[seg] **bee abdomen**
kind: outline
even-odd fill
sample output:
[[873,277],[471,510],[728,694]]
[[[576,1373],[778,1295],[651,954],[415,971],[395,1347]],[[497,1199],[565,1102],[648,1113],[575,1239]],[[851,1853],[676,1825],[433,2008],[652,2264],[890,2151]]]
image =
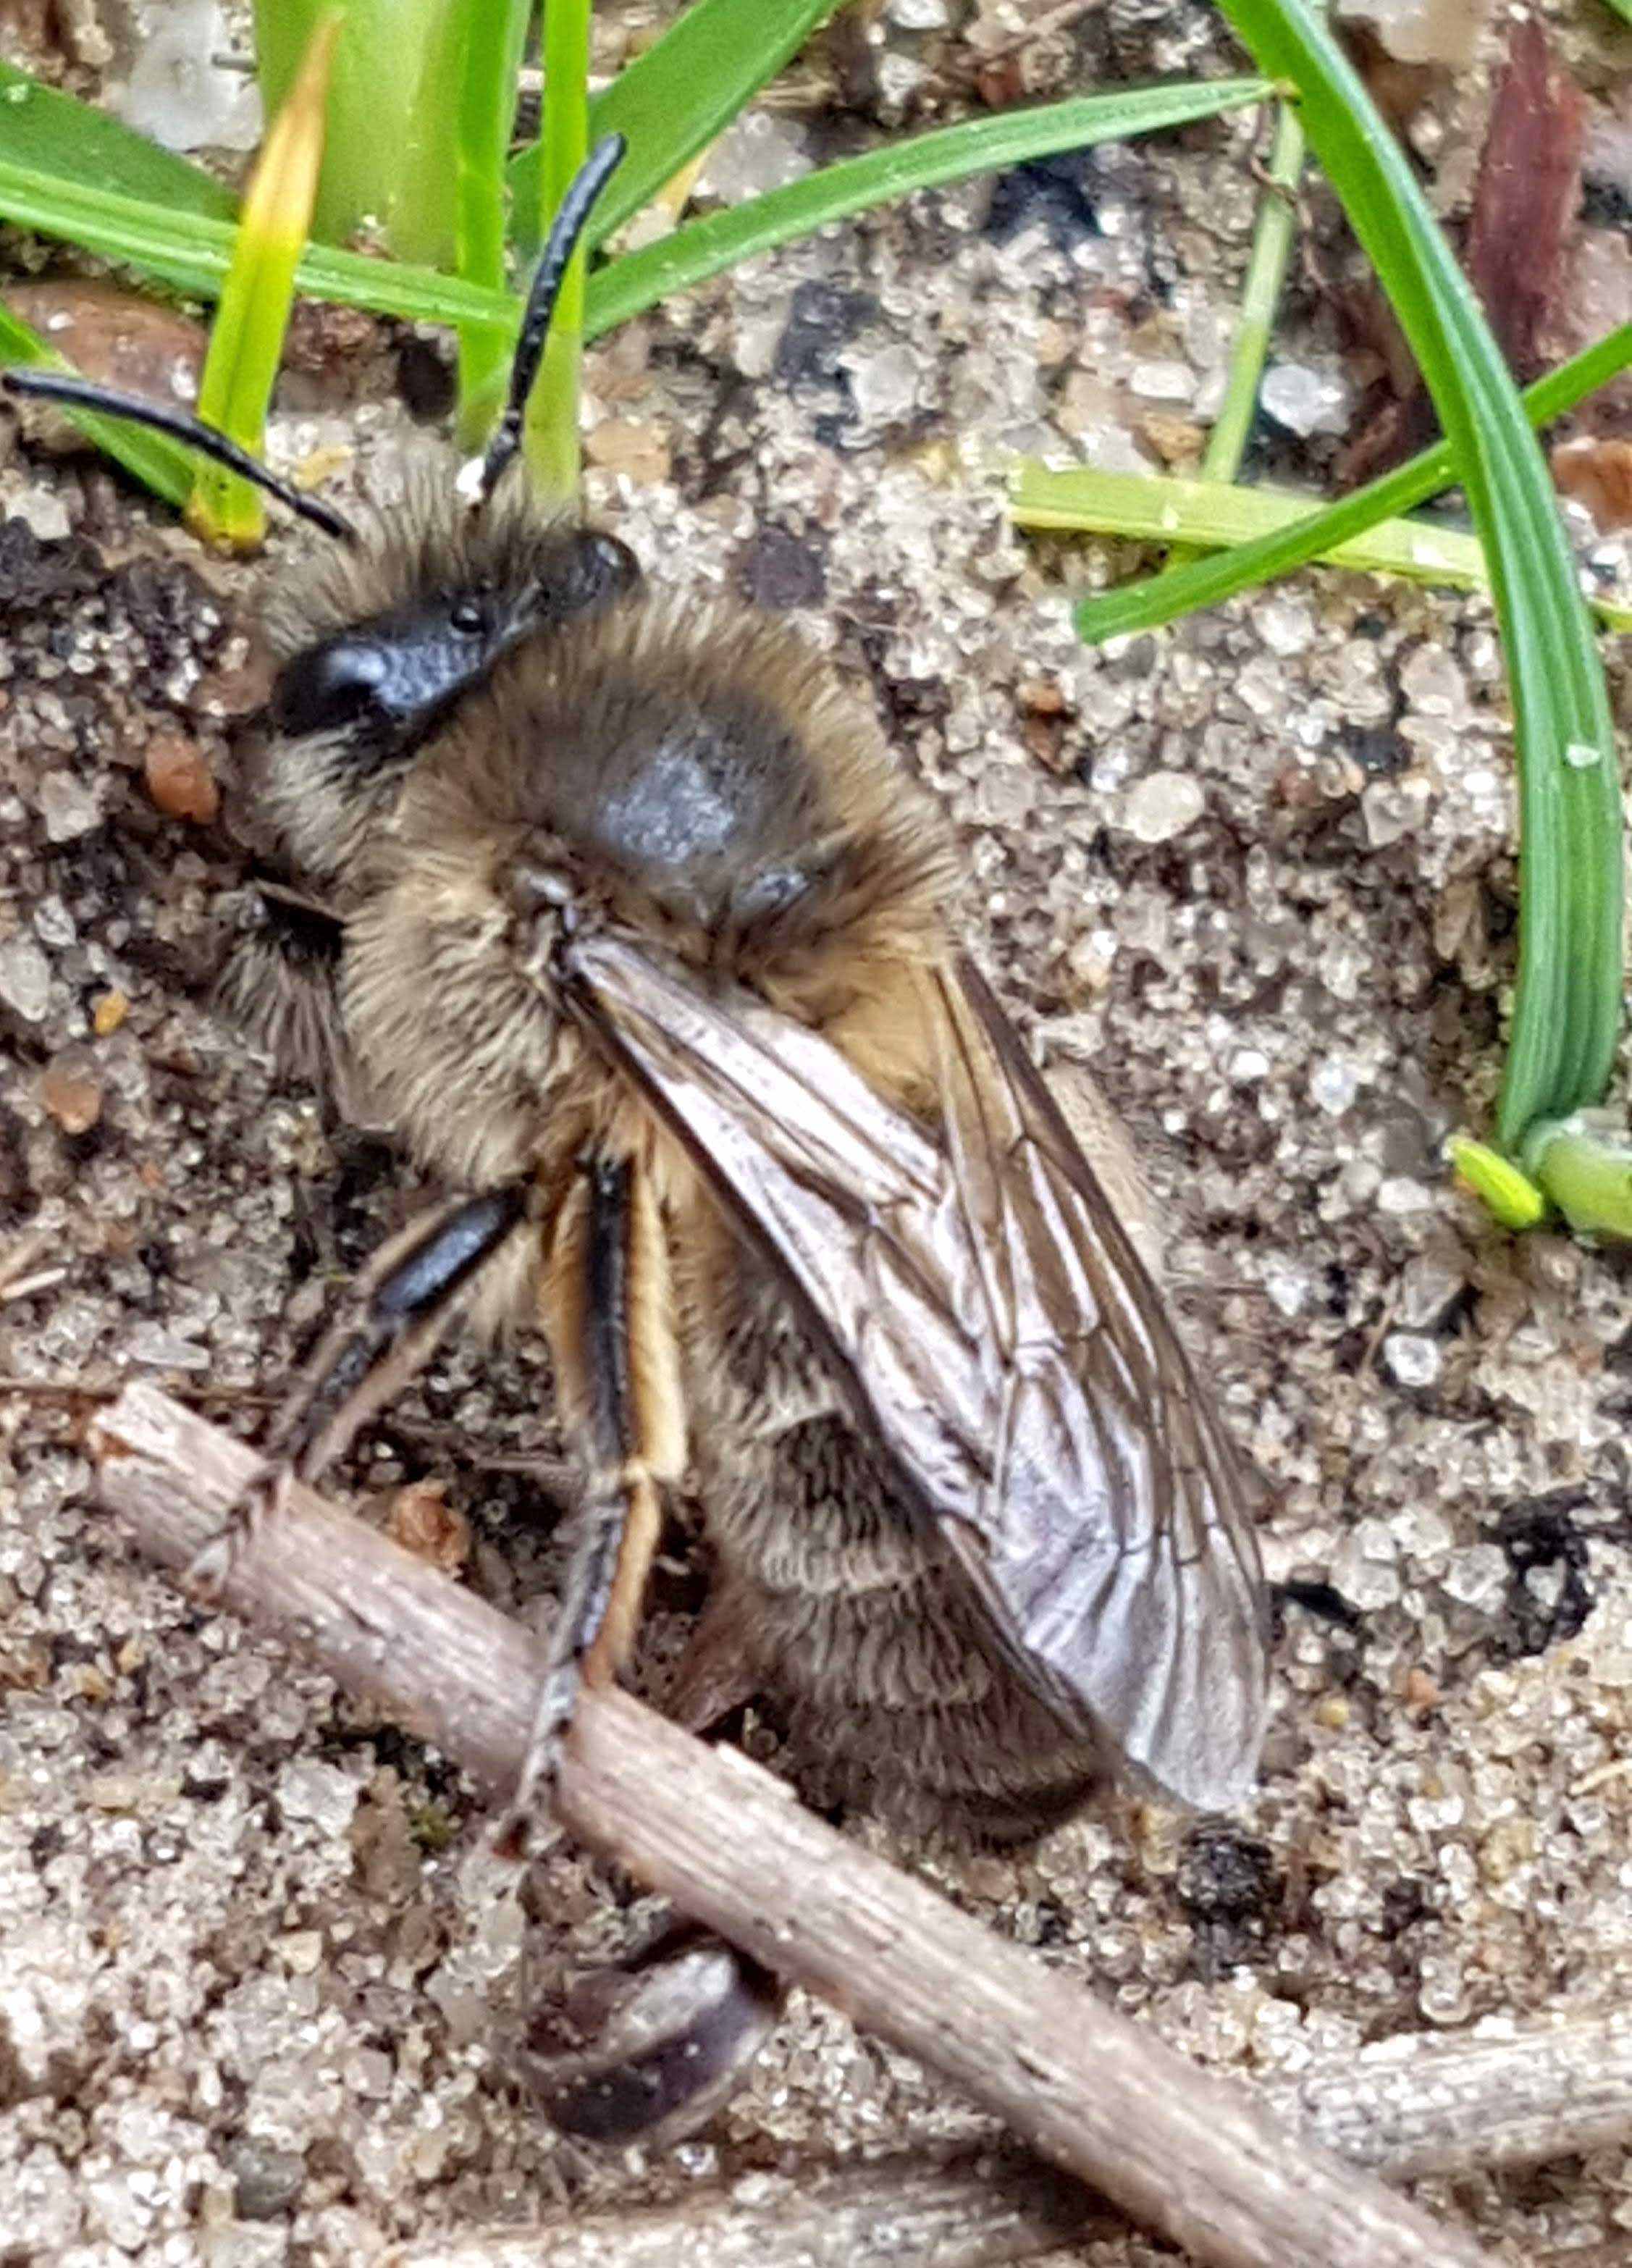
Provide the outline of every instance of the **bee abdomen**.
[[859,1434],[841,1417],[805,1418],[748,1454],[720,1459],[717,1486],[705,1491],[709,1528],[758,1682],[787,1720],[795,1776],[811,1801],[859,1805],[915,1832],[936,1831],[963,1840],[1011,1841],[1035,1836],[1069,1814],[1105,1771],[1094,1744],[1073,1736],[1016,1675],[986,1630],[963,1582]]

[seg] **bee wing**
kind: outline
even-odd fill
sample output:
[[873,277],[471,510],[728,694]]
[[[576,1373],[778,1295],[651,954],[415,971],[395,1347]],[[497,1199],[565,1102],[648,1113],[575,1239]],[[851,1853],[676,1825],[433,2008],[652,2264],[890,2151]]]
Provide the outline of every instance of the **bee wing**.
[[868,1085],[831,1042],[743,991],[717,995],[635,946],[602,936],[573,943],[565,971],[581,1012],[684,1138],[716,1191],[793,1287],[852,1389],[862,1415],[950,1546],[1017,1668],[1074,1730],[1108,1732],[1130,1760],[1187,1803],[1229,1808],[1251,1786],[1262,1735],[1268,1678],[1261,1576],[1239,1469],[1153,1287],[1108,1202],[983,981],[967,965],[927,979],[943,1046],[941,1139]]
[[1262,1740],[1268,1698],[1267,1619],[1261,1569],[1245,1478],[1234,1449],[1174,1330],[1166,1306],[1040,1078],[978,971],[966,962],[936,981],[945,1012],[942,1083],[949,1163],[979,1281],[980,1331],[999,1352],[989,1410],[995,1471],[978,1536],[954,1530],[952,1544],[985,1597],[998,1603],[1031,1656],[1116,1734],[1128,1756],[1169,1789],[1201,1808],[1228,1808],[1248,1793]]

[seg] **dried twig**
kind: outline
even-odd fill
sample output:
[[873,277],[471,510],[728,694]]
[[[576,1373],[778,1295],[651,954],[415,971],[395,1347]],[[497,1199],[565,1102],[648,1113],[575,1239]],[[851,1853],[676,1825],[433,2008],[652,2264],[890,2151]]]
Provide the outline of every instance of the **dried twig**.
[[1406,2035],[1373,2044],[1349,2059],[1322,2058],[1298,2079],[1269,2080],[1260,2090],[1275,2115],[1350,2162],[1371,2167],[1393,2180],[1531,2164],[1632,2140],[1632,2009],[1607,2014],[1518,2023],[1470,2037]]
[[[393,2253],[388,2268],[991,2268],[1115,2233],[1118,2226],[1089,2191],[1032,2162],[985,2154],[932,2165],[921,2154],[798,2179],[757,2176],[663,2206],[424,2240]],[[1624,2141],[1632,2134],[1632,2011],[1614,2016],[1526,2025],[1473,2040],[1406,2035],[1344,2059],[1324,2059],[1301,2078],[1265,2083],[1262,2096],[1288,2124],[1392,2178],[1527,2163]],[[1558,2268],[1609,2268],[1593,2250],[1557,2257]]]
[[[1240,2088],[1200,2073],[1152,2036],[805,1811],[773,1778],[729,1749],[708,1749],[620,1692],[592,1692],[580,1704],[559,1797],[563,1824],[773,1969],[798,1980],[950,2080],[1036,2149],[1214,2268],[1315,2268],[1364,2259],[1369,2268],[1475,2268],[1487,2258],[1476,2245],[1279,2124]],[[287,1515],[267,1525],[235,1573],[226,1603],[299,1638],[333,1674],[438,1746],[492,1793],[511,1791],[531,1725],[537,1679],[535,1648],[525,1631],[355,1521],[298,1489]],[[251,1469],[253,1453],[148,1387],[132,1388],[99,1419],[103,1492],[151,1555],[174,1565],[190,1560]]]
[[385,2268],[994,2268],[1070,2243],[1117,2235],[1123,2225],[1077,2183],[1035,2163],[988,2154],[961,2156],[943,2166],[905,2155],[812,2178],[754,2175],[669,2207],[583,2216],[555,2226],[474,2233],[405,2245],[388,2255]]

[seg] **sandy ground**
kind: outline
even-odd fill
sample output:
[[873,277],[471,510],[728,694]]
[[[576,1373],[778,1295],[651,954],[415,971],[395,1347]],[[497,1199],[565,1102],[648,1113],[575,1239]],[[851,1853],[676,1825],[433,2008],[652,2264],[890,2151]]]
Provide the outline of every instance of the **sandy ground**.
[[[1625,1508],[1632,1293],[1614,1263],[1550,1234],[1511,1243],[1447,1186],[1444,1133],[1489,1123],[1513,914],[1510,716],[1484,603],[1324,573],[1105,653],[1077,645],[1067,614],[1112,556],[1015,541],[989,462],[1003,446],[1114,453],[1190,420],[1215,391],[1253,202],[1246,122],[1088,163],[1082,194],[1023,202],[1005,242],[987,225],[990,186],[955,189],[776,256],[627,331],[592,357],[590,505],[665,583],[741,592],[791,614],[865,693],[968,840],[971,930],[1012,1012],[1048,1057],[1092,1062],[1128,1119],[1157,1191],[1186,1325],[1268,1485],[1263,1535],[1272,1574],[1327,1574],[1364,1613],[1361,1638],[1294,1616],[1280,1648],[1262,1791],[1221,1848],[1157,1810],[1091,1813],[1025,1859],[915,1858],[959,1901],[1209,2064],[1266,2072],[1386,2034],[1624,2001],[1632,1965],[1632,1580]],[[245,700],[251,583],[86,465],[13,450],[1,471],[0,888],[0,2261],[89,2268],[368,2263],[393,2238],[598,2199],[671,2196],[721,2174],[983,2131],[923,2072],[797,1995],[751,2088],[702,2140],[611,2163],[557,2142],[505,2076],[524,1972],[616,1948],[640,1913],[631,1891],[563,1852],[522,1893],[458,1780],[306,1668],[137,1565],[94,1505],[83,1434],[97,1394],[136,1373],[163,1379],[245,1432],[335,1284],[415,1198],[389,1158],[280,1086],[207,1004],[238,873],[217,834],[158,811],[142,772],[173,741],[227,777],[229,717]],[[556,1500],[513,1464],[552,1443],[531,1351],[489,1362],[455,1347],[364,1444],[342,1478],[355,1501],[433,1478],[472,1525],[471,1580],[517,1607],[548,1586]],[[1512,2259],[1632,2235],[1632,2157],[1618,2152],[1437,2196]],[[386,495],[420,437],[400,408],[327,409],[310,380],[275,438],[293,454],[339,444],[359,482]],[[1090,28],[1092,62],[1128,78],[1222,55],[1207,11],[1120,8]],[[682,1570],[660,1587],[656,1650],[681,1636],[700,1587]],[[1321,368],[1333,342],[1306,300],[1290,333]],[[1464,87],[1445,113],[1447,138],[1472,134],[1478,94]],[[384,351],[355,389],[390,387]]]

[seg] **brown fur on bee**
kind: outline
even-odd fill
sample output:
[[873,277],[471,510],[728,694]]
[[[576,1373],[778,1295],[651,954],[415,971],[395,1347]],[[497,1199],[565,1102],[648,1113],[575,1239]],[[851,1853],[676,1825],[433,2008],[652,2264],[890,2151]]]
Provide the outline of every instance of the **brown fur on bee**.
[[[247,830],[284,885],[331,910],[333,950],[299,1014],[286,1003],[258,1029],[303,1074],[319,1071],[449,1184],[482,1189],[527,1179],[538,1233],[510,1247],[473,1294],[478,1329],[543,1313],[567,1372],[570,1431],[594,1432],[581,1381],[593,1375],[584,1228],[569,1193],[585,1155],[628,1160],[643,1189],[617,1268],[630,1325],[633,1435],[603,1447],[606,1484],[646,1494],[680,1478],[682,1443],[716,1564],[709,1632],[740,1648],[790,1727],[797,1774],[818,1800],[858,1801],[915,1828],[1003,1839],[1038,1832],[1070,1809],[1113,1759],[1005,1646],[911,1482],[869,1435],[832,1350],[672,1122],[561,997],[556,955],[569,932],[629,939],[685,973],[702,997],[749,997],[828,1042],[908,1123],[937,1137],[945,1041],[931,1005],[953,963],[959,861],[938,808],[896,763],[872,720],[788,630],[722,605],[639,588],[621,547],[548,521],[518,487],[473,514],[427,483],[359,546],[283,580],[268,611],[284,673],[245,780]],[[397,688],[411,661],[443,698]],[[237,997],[265,996],[265,976],[239,971]]]

